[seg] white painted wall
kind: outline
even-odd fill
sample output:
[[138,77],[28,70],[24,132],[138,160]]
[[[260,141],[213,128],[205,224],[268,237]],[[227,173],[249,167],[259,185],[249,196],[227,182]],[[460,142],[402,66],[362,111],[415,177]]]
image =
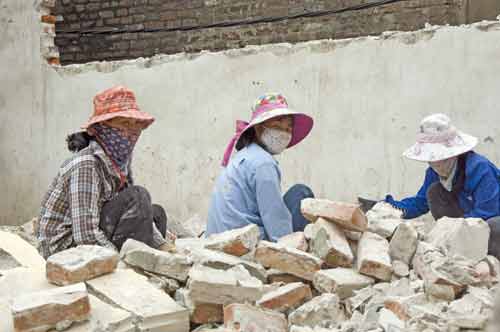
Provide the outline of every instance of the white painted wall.
[[158,119],[142,136],[136,149],[134,169],[137,181],[149,188],[155,201],[164,205],[173,217],[184,219],[195,213],[205,216],[214,180],[220,170],[219,163],[226,145],[232,134],[235,119],[249,119],[251,105],[256,97],[266,91],[279,91],[285,94],[293,108],[310,113],[317,122],[309,139],[279,157],[284,178],[284,189],[297,182],[309,183],[318,196],[338,200],[352,201],[359,193],[376,199],[390,192],[400,197],[415,192],[423,179],[424,165],[402,159],[401,152],[413,142],[420,118],[433,112],[445,112],[454,119],[458,127],[481,138],[478,150],[500,163],[499,142],[500,98],[500,22],[490,22],[471,26],[431,28],[419,32],[387,34],[383,37],[258,47],[212,54],[184,55],[116,63],[91,64],[53,69],[44,66],[44,82],[40,85],[40,62],[26,52],[27,41],[11,41],[8,52],[0,49],[2,57],[9,52],[11,61],[22,62],[19,58],[31,59],[30,67],[12,66],[1,60],[0,73],[15,71],[8,81],[2,80],[4,104],[1,109],[1,160],[2,188],[7,188],[1,200],[0,223],[20,223],[37,213],[39,201],[60,164],[69,154],[65,149],[64,138],[86,120],[92,111],[92,98],[97,92],[114,84],[126,84],[137,93],[139,104]]

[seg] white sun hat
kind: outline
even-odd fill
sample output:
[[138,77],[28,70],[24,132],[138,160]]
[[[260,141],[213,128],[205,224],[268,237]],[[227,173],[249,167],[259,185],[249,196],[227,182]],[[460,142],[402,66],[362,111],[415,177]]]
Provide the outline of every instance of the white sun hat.
[[453,157],[457,156],[472,150],[476,146],[478,142],[477,138],[460,131],[450,124],[450,118],[444,114],[434,114],[422,119],[420,126],[420,131],[417,138],[417,142],[403,153],[404,156],[410,159],[425,162],[432,162],[444,160]]

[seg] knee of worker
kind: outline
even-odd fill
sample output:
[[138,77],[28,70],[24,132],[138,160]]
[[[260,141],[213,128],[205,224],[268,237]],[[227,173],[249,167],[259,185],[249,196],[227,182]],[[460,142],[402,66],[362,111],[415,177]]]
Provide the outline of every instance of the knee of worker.
[[135,185],[129,187],[124,190],[129,190],[131,195],[134,197],[134,201],[135,205],[137,205],[141,208],[147,209],[151,209],[151,197],[148,191],[144,187]]
[[426,196],[430,206],[430,204],[438,199],[439,199],[441,191],[442,186],[441,186],[440,182],[436,182],[432,184],[431,184],[428,189],[426,195]]
[[290,188],[286,194],[286,195],[294,197],[298,197],[302,199],[307,198],[314,198],[314,194],[310,187],[306,185],[302,184],[295,184]]
[[164,236],[166,236],[167,226],[167,222],[168,218],[164,208],[161,206],[157,204],[153,204],[152,206],[153,216],[153,220],[157,228],[161,233]]
[[490,255],[492,255],[499,259],[500,259],[500,217],[495,217],[488,220],[487,221],[488,224],[490,228],[490,234],[488,250]]

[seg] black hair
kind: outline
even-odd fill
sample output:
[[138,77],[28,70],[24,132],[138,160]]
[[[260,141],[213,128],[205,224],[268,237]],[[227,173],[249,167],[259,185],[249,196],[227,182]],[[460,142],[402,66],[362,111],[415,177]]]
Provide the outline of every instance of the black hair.
[[252,143],[256,141],[256,132],[254,128],[253,127],[248,129],[243,133],[243,134],[238,141],[236,145],[236,150],[238,151],[246,147]]
[[68,150],[75,153],[87,147],[93,139],[94,138],[87,133],[88,132],[83,131],[82,132],[78,132],[71,134],[66,137],[66,141]]

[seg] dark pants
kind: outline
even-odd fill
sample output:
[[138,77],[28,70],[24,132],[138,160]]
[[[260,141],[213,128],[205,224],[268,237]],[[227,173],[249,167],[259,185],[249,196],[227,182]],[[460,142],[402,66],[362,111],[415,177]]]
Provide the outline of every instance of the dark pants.
[[[458,198],[456,194],[452,192],[448,192],[441,184],[439,181],[430,186],[427,192],[427,199],[430,211],[435,220],[437,220],[443,217],[458,218],[462,218],[465,214],[460,206]],[[487,222],[490,228],[490,233],[488,253],[500,259],[500,216],[489,219]]]
[[120,250],[124,242],[130,238],[144,243],[153,247],[153,222],[164,237],[165,236],[167,227],[167,217],[163,208],[158,205],[152,205],[150,195],[145,188],[138,186],[129,186],[120,192],[112,199],[104,204],[101,210],[100,223],[100,227],[111,242]]
[[309,222],[304,217],[301,212],[300,205],[301,201],[306,198],[314,198],[314,194],[310,188],[305,185],[301,184],[296,184],[289,189],[286,193],[283,198],[285,204],[289,210],[292,216],[293,231],[296,232],[303,231],[306,226]]

